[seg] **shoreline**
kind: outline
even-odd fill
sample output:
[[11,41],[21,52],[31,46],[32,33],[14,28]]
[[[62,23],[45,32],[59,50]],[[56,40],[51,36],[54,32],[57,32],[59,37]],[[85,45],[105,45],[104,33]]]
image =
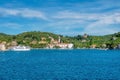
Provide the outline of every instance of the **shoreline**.
[[[120,50],[120,49],[109,49],[105,48],[107,49],[99,48],[69,48],[71,49],[67,48],[32,48],[28,51],[35,50],[102,50],[106,51],[111,50]],[[7,50],[2,51],[4,50],[0,50],[0,52],[13,51],[9,49],[5,49]],[[24,51],[23,50],[23,52],[24,52]]]
[[[119,48],[112,49],[106,48],[29,48],[31,49],[27,51],[34,50],[120,50]],[[6,49],[4,50],[0,50],[0,52],[10,51],[14,51],[10,49]]]

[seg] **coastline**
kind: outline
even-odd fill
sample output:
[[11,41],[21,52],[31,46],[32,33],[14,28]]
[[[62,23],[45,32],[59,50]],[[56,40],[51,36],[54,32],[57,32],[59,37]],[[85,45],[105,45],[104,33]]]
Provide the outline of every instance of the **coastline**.
[[[109,49],[97,48],[32,48],[29,50],[120,50],[120,49]],[[7,50],[0,50],[1,52],[8,51],[14,51],[10,49],[5,49]]]
[[[120,50],[120,49],[112,49],[104,48],[106,49],[102,48],[32,48],[29,50],[27,51],[36,50],[102,50],[106,51],[111,50]],[[0,51],[1,52],[12,51],[14,50],[8,49],[4,50],[5,51],[1,50]],[[22,52],[24,52],[23,50]],[[16,50],[16,52],[17,52],[17,51]]]

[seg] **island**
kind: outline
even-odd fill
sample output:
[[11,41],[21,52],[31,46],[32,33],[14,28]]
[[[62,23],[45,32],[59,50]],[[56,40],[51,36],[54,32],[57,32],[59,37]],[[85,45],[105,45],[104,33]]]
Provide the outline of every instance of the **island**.
[[58,49],[58,48],[63,49],[69,49],[74,48],[72,49],[76,48],[74,49],[89,48],[87,49],[91,48],[106,49],[120,49],[120,32],[112,34],[101,36],[95,36],[87,34],[74,36],[65,36],[52,33],[48,32],[32,31],[30,32],[25,32],[15,35],[9,35],[4,33],[0,33],[0,50],[4,50],[2,51],[8,50],[12,47],[21,45],[26,46],[28,46],[34,49],[34,48],[38,48],[53,49],[53,48]]

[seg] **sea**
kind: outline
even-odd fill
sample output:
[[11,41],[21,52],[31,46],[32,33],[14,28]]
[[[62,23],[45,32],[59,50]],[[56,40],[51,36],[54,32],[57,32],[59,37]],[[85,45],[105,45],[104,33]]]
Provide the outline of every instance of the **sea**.
[[89,49],[34,49],[30,51],[0,51],[0,80],[120,80],[120,50],[107,50]]

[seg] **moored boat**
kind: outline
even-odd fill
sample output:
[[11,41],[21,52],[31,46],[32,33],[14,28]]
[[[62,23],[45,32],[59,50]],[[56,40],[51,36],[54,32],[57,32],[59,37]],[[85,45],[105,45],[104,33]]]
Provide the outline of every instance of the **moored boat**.
[[10,50],[15,51],[29,51],[30,49],[30,47],[28,46],[15,46]]

